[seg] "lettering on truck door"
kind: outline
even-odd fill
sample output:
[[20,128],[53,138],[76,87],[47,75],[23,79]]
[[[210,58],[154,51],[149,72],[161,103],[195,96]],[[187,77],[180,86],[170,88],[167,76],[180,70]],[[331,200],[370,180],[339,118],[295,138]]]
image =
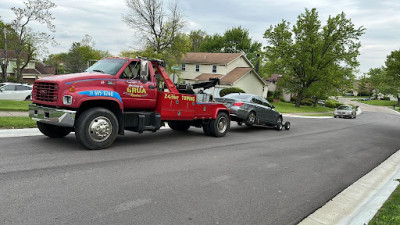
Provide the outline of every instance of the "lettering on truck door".
[[119,74],[119,78],[116,85],[117,91],[120,95],[125,109],[150,109],[156,107],[157,93],[156,84],[154,78],[152,75],[152,69],[149,73],[147,77],[147,81],[140,79],[140,61],[133,61]]

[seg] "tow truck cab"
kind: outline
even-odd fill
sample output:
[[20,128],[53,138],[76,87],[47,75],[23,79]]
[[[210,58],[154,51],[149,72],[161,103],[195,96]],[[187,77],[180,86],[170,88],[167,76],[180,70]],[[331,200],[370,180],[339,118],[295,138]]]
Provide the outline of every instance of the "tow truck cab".
[[99,61],[82,73],[52,76],[37,80],[34,84],[32,97],[33,103],[30,107],[29,113],[31,118],[36,121],[40,131],[47,136],[54,138],[63,137],[74,131],[79,142],[88,149],[99,149],[109,147],[114,141],[118,134],[124,134],[125,129],[141,133],[145,131],[157,131],[166,121],[173,130],[187,130],[191,126],[202,127],[206,135],[215,136],[224,136],[229,128],[229,111],[224,105],[210,102],[198,102],[192,85],[185,85],[178,90],[168,76],[164,68],[164,62],[159,60],[149,60],[142,58],[131,59],[125,58],[108,58]]

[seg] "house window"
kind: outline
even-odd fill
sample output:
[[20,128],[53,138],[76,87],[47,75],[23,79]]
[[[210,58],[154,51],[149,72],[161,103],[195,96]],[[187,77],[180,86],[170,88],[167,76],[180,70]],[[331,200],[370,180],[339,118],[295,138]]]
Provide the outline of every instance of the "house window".
[[200,65],[196,65],[195,70],[196,72],[200,72]]
[[184,64],[182,64],[182,71],[186,71],[186,65]]
[[212,68],[212,73],[217,73],[217,65],[213,65]]

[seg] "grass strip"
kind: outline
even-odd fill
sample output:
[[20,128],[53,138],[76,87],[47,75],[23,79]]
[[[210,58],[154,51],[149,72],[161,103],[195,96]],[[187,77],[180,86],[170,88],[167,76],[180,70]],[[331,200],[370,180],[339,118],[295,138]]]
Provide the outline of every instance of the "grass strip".
[[33,103],[30,101],[20,101],[4,100],[0,100],[0,111],[28,111],[29,109],[29,104]]
[[324,117],[328,117],[326,116],[331,117],[333,117],[333,113],[312,113],[310,114],[299,114],[302,116],[319,117],[317,116]]
[[318,105],[317,107],[311,106],[300,106],[300,108],[297,107],[296,108],[294,103],[282,102],[278,102],[274,103],[271,104],[277,108],[275,109],[281,113],[309,113],[328,112],[333,112],[334,109]]
[[367,224],[370,225],[389,225],[400,224],[400,186],[398,186],[388,199],[378,211],[371,221]]
[[33,121],[31,118],[27,117],[0,117],[0,129],[14,129],[29,128],[33,128],[37,127],[36,125],[36,121]]
[[371,100],[367,101],[359,101],[365,104],[376,106],[390,106],[397,105],[397,101],[381,100]]

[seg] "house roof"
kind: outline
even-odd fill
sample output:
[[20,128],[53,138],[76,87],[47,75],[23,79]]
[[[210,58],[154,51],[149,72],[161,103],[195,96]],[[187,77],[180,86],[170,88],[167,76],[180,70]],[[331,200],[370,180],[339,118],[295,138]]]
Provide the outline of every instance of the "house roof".
[[248,67],[237,67],[226,75],[216,74],[212,74],[204,73],[196,77],[195,80],[200,81],[208,81],[210,77],[211,78],[219,78],[222,85],[223,84],[233,84],[241,78],[248,73],[253,70],[252,68]]
[[189,52],[184,55],[182,61],[183,63],[204,64],[210,64],[225,65],[242,56],[245,53],[209,53],[193,52]]
[[40,75],[41,74],[38,70],[34,69],[23,69],[22,73],[28,75],[28,74],[33,75]]
[[267,78],[266,81],[273,82],[271,81],[276,81],[283,76],[279,74],[272,74],[271,77]]
[[55,74],[56,70],[56,68],[52,66],[49,66],[41,62],[36,62],[35,65],[36,71],[37,69],[40,73],[41,74],[51,74],[51,75]]
[[[9,59],[15,59],[17,54],[15,50],[7,50],[7,55]],[[5,58],[4,49],[0,49],[0,58]],[[26,55],[23,51],[22,53],[22,57],[26,57]]]
[[241,78],[248,73],[254,69],[247,67],[238,67],[231,71],[221,79],[221,83],[225,83],[232,84],[239,80]]
[[215,74],[202,73],[202,74],[196,77],[195,80],[200,81],[207,81],[211,78],[218,78],[220,79],[225,75]]

